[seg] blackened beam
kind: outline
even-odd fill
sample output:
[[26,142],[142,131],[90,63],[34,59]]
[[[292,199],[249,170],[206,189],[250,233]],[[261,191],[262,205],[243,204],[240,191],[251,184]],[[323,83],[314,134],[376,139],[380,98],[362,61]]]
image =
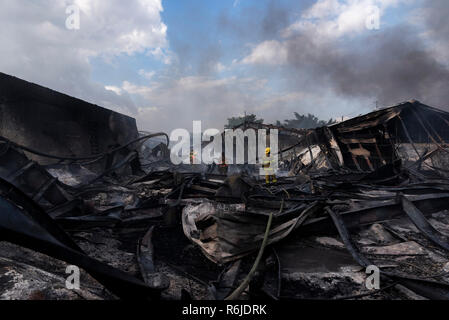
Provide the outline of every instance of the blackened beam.
[[[341,213],[341,216],[346,226],[350,229],[373,224],[376,223],[400,218],[404,216],[404,214],[401,203],[396,200],[386,201],[381,205]],[[422,195],[410,197],[410,199],[417,208],[426,215],[438,212],[449,208],[449,193],[440,194]],[[307,221],[301,226],[301,234],[306,235],[324,232],[335,232],[334,225],[329,217],[323,217]]]
[[[380,276],[384,279],[390,279],[427,298],[438,300],[449,300],[449,284],[441,282],[427,280],[425,279],[414,278],[400,275],[394,273],[381,270]],[[365,268],[371,265],[375,265],[371,261],[364,256],[353,242],[344,222],[341,215],[332,211],[328,206],[326,209],[339,233],[341,238],[347,249],[358,264]]]
[[444,236],[432,226],[421,211],[410,201],[403,195],[400,195],[401,199],[402,207],[404,211],[416,227],[424,234],[426,238],[442,248],[449,251],[449,244]]

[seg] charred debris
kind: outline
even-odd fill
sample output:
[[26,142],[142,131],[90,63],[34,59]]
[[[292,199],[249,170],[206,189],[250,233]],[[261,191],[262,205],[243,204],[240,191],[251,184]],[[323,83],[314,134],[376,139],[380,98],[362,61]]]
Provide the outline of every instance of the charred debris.
[[[169,159],[169,142],[166,133],[143,133],[137,131],[135,119],[15,78],[0,74],[0,299],[228,299],[449,299],[449,113],[425,105],[417,101],[411,101],[328,126],[311,130],[298,130],[246,122],[243,127],[279,129],[281,173],[276,183],[267,185],[249,166],[229,166],[226,170],[198,165],[172,165]],[[73,291],[66,286],[68,265],[81,268],[80,288]],[[366,287],[367,269],[370,265],[380,269],[379,287],[371,290]]]

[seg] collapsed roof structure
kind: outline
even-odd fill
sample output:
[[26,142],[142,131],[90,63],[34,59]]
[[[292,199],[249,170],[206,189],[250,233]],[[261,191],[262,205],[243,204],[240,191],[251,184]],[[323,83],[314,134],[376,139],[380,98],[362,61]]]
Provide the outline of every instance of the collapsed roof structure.
[[[427,152],[433,150],[431,159],[436,161],[437,157],[434,153],[444,152],[441,147],[445,145],[449,139],[448,124],[448,113],[425,105],[415,100],[375,111],[371,113],[329,126],[309,131],[295,148],[312,149],[309,153],[303,152],[307,164],[318,162],[328,168],[336,169],[345,168],[355,171],[373,171],[383,166],[402,160],[407,163],[413,162],[426,156]],[[425,166],[435,169],[428,161],[422,161]],[[445,167],[444,163],[438,163],[440,170]],[[304,168],[300,167],[295,170],[301,170]]]
[[[449,113],[411,101],[332,125],[310,130],[299,130],[263,125],[281,131],[280,161],[285,172],[276,183],[268,184],[245,171],[231,174],[217,168],[188,165],[173,166],[168,159],[169,138],[163,133],[138,133],[133,119],[6,75],[0,75],[1,140],[0,145],[0,299],[259,299],[449,299],[449,184],[447,180],[449,129]],[[82,269],[80,289],[73,290],[66,286],[67,268],[70,264]],[[372,291],[366,287],[366,269],[369,265],[380,269],[380,287]]]

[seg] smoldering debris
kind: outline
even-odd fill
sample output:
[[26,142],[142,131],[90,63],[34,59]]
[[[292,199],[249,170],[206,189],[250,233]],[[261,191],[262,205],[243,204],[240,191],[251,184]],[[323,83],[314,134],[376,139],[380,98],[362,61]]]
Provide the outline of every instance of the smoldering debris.
[[[425,105],[417,101],[410,101],[343,122],[316,129],[294,130],[269,125],[245,123],[243,129],[251,127],[277,128],[280,134],[279,166],[283,171],[276,182],[267,184],[247,166],[233,171],[220,167],[188,165],[173,166],[169,159],[169,140],[164,133],[138,133],[135,127],[113,125],[115,136],[112,143],[87,138],[96,150],[73,149],[69,154],[62,143],[52,152],[28,144],[29,139],[11,135],[12,127],[1,133],[0,148],[0,299],[256,299],[449,299],[449,195],[448,170],[449,113]],[[375,266],[380,270],[380,287],[373,291],[366,287],[366,267]],[[77,266],[81,271],[80,288],[72,291],[66,284],[68,266]],[[82,119],[77,119],[79,126],[70,133],[89,137]],[[55,101],[68,98],[52,92]],[[2,112],[8,113],[8,102],[4,102]],[[122,136],[133,137],[126,141],[119,141]],[[85,112],[97,112],[94,105]],[[46,101],[48,109],[55,102]],[[35,125],[29,130],[41,130]]]

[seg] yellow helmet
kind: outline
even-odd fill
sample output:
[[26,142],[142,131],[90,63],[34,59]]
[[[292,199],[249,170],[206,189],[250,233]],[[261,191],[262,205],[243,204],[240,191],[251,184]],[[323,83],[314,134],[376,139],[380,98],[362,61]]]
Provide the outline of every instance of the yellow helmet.
[[267,147],[265,151],[266,155],[267,155],[271,153],[271,149],[269,147],[268,148]]

